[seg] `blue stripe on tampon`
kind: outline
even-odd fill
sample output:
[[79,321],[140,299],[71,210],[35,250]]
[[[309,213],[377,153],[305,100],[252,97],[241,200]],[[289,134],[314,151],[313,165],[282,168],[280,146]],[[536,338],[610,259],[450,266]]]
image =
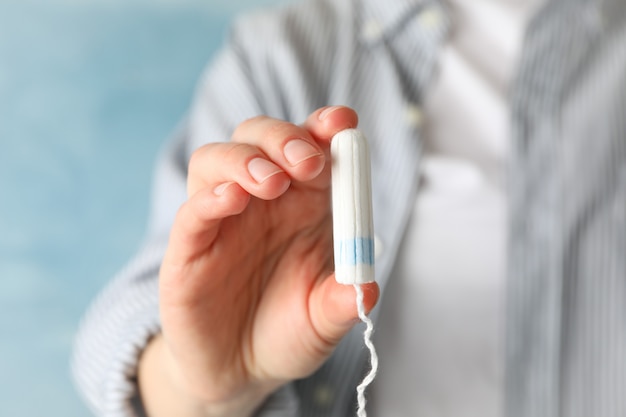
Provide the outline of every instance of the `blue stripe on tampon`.
[[355,238],[353,239],[343,239],[338,242],[339,247],[337,252],[338,256],[335,260],[335,265],[355,265],[359,264],[374,265],[374,241],[370,238]]

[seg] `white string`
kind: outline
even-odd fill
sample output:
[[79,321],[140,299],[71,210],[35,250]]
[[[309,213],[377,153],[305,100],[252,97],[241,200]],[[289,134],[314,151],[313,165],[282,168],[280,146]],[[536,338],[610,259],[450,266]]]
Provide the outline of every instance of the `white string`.
[[356,300],[358,315],[361,320],[366,324],[366,329],[364,332],[364,342],[370,353],[370,359],[371,369],[357,388],[357,400],[358,404],[357,415],[359,417],[367,417],[366,407],[365,390],[372,382],[377,374],[378,366],[378,358],[375,348],[371,339],[373,331],[373,324],[370,318],[366,314],[363,299],[363,292],[359,284],[353,284],[356,291]]

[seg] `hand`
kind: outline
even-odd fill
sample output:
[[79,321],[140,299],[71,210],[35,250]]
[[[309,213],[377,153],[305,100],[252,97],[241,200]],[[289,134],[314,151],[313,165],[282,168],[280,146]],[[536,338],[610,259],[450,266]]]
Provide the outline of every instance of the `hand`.
[[[168,379],[185,400],[193,402],[198,415],[248,415],[273,391],[286,382],[309,375],[319,367],[357,320],[354,288],[335,283],[332,259],[332,218],[330,199],[329,143],[334,133],[357,125],[357,114],[346,106],[317,109],[301,127],[263,116],[243,122],[234,133],[231,142],[210,144],[198,149],[191,158],[188,179],[189,200],[181,207],[172,228],[169,245],[160,273],[160,297],[163,332],[161,356]],[[367,311],[372,308],[378,298],[378,286],[373,283],[363,286]]]

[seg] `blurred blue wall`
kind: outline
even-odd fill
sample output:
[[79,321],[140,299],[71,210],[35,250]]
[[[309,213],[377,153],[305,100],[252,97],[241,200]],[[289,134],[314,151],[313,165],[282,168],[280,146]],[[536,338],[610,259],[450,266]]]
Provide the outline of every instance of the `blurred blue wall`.
[[104,283],[123,265],[140,243],[146,223],[152,169],[158,149],[184,114],[200,71],[223,40],[231,16],[243,10],[280,3],[288,0],[137,0],[133,1],[111,0],[0,0],[0,417],[80,416],[88,413],[76,394],[69,378],[68,362],[72,340],[81,314]]

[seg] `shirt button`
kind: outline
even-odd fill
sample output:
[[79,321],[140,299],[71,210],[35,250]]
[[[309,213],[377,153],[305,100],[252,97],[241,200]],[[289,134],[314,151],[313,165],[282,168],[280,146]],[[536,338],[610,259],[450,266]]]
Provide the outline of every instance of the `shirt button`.
[[312,399],[315,406],[320,408],[325,409],[329,408],[332,404],[334,400],[334,393],[330,386],[323,384],[319,384],[313,391]]
[[442,25],[443,21],[443,16],[441,10],[437,7],[431,6],[420,13],[417,17],[419,24],[424,28],[430,30],[438,29]]
[[361,31],[361,35],[366,42],[372,42],[377,40],[382,37],[383,31],[382,27],[378,21],[371,19],[373,20],[366,21],[362,27]]
[[407,123],[415,128],[420,128],[423,123],[423,118],[424,120],[422,109],[418,105],[414,104],[408,104],[405,110],[405,119]]

